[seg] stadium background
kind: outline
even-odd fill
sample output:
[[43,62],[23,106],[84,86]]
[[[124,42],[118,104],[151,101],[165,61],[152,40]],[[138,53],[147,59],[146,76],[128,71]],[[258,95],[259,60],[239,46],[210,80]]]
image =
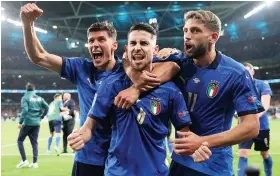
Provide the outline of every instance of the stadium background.
[[[270,5],[265,5],[260,11],[245,20],[244,15],[265,2],[248,2],[244,1],[234,2],[218,2],[210,1],[188,2],[174,1],[156,2],[148,1],[142,2],[130,1],[100,2],[80,1],[70,2],[66,1],[60,2],[43,2],[37,1],[36,3],[45,13],[36,21],[35,26],[44,30],[37,34],[44,48],[50,53],[62,56],[90,57],[86,47],[86,30],[93,22],[105,20],[112,21],[117,30],[119,46],[116,54],[121,58],[126,41],[128,28],[136,22],[143,22],[152,23],[158,30],[159,37],[158,42],[160,48],[170,47],[177,48],[183,51],[183,15],[186,11],[199,9],[210,10],[219,16],[222,22],[222,35],[217,44],[217,49],[240,62],[251,62],[255,67],[256,71],[255,78],[269,81],[273,93],[270,112],[275,108],[280,112],[280,34],[280,2],[274,2]],[[40,152],[39,157],[39,170],[35,171],[28,169],[19,170],[14,167],[20,159],[16,145],[16,141],[18,132],[16,120],[20,107],[20,100],[23,95],[22,91],[28,82],[35,84],[37,90],[41,90],[40,96],[44,97],[49,104],[55,92],[73,91],[72,97],[77,103],[76,109],[78,113],[78,97],[75,91],[75,86],[68,81],[61,79],[58,74],[53,73],[31,63],[24,50],[22,30],[19,21],[19,10],[26,2],[1,2],[1,99],[2,139],[1,152],[2,167],[1,171],[3,175],[69,175],[71,171],[73,155],[62,155],[58,158],[54,155],[46,155],[46,143],[48,135],[48,127],[43,122],[39,139]],[[280,175],[280,137],[279,120],[271,120],[272,146],[272,155],[274,162],[274,175]],[[262,168],[261,157],[255,151],[248,162],[258,164]],[[31,155],[29,140],[25,141],[27,153]],[[235,167],[237,162],[235,158]]]

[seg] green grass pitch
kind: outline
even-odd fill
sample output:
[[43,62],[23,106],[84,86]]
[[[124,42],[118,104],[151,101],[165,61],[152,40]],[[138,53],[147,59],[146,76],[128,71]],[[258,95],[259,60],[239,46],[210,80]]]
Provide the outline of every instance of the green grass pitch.
[[[72,168],[74,155],[72,154],[56,156],[54,149],[54,141],[52,147],[52,154],[47,154],[46,150],[47,146],[47,139],[49,135],[48,124],[46,123],[42,123],[39,138],[39,157],[38,161],[39,167],[38,169],[28,168],[17,169],[16,166],[21,159],[19,153],[16,143],[17,138],[19,130],[17,127],[17,123],[7,122],[1,124],[2,129],[1,132],[2,139],[1,144],[1,175],[4,176],[67,176],[71,175]],[[270,120],[271,130],[271,148],[270,152],[273,159],[273,175],[276,176],[280,175],[280,120]],[[262,160],[261,156],[257,152],[253,151],[249,158],[249,164],[256,164],[260,166],[262,172],[261,175],[264,176]],[[28,161],[32,163],[32,152],[30,142],[27,136],[25,143],[25,148],[27,156]],[[237,153],[237,148],[238,147],[234,146],[234,168],[236,172],[236,169],[238,160]],[[71,150],[68,148],[69,152]]]

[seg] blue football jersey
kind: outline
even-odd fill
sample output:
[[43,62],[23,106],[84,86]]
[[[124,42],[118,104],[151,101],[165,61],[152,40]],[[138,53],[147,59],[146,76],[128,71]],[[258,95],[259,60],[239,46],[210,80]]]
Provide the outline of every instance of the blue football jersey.
[[[224,55],[217,51],[216,52],[216,58],[208,67],[199,67],[194,64],[193,60],[186,58],[182,53],[170,55],[168,58],[162,59],[154,59],[155,62],[162,61],[173,61],[179,64],[181,70],[176,79],[176,83],[183,93],[185,98],[192,122],[190,129],[195,133],[201,136],[211,135],[229,130],[231,128],[232,118],[236,109],[239,116],[243,116],[249,114],[255,114],[263,111],[263,107],[257,97],[256,90],[251,77],[243,65]],[[212,155],[208,161],[201,163],[195,163],[191,157],[179,155],[172,153],[172,159],[181,164],[188,167],[210,175],[221,175],[226,176],[234,174],[232,166],[233,159],[231,146],[225,147],[211,148]]]
[[[254,83],[256,87],[257,91],[257,95],[260,100],[261,100],[261,96],[264,95],[272,95],[272,91],[269,85],[269,84],[264,81],[256,79],[254,79]],[[268,115],[266,111],[260,118],[260,130],[265,130],[269,129],[269,124]]]
[[[112,73],[116,73],[123,70],[122,65],[116,57],[117,62],[114,68],[109,71],[103,72],[94,67],[93,62],[85,58],[71,58],[63,57],[63,61],[61,73],[61,77],[69,80],[73,83],[77,85],[78,95],[79,99],[80,113],[80,126],[82,126],[87,118],[87,114],[90,109],[95,94],[98,88],[102,82],[106,77]],[[87,164],[94,165],[104,166],[108,153],[108,149],[110,145],[111,131],[111,126],[109,121],[103,120],[98,126],[93,137],[91,139],[84,147],[83,149],[75,153],[75,161]]]
[[122,73],[117,75],[110,75],[103,83],[95,96],[95,98],[88,116],[97,119],[99,122],[109,117],[112,124],[112,135],[108,158],[105,167],[105,175],[125,175],[129,176],[164,175],[168,175],[168,168],[165,164],[166,154],[166,148],[164,140],[168,133],[168,124],[169,119],[178,131],[190,123],[190,118],[184,100],[183,95],[173,82],[168,82],[160,86],[156,89],[141,95],[135,104],[129,110],[117,108],[114,104],[114,97],[121,91],[131,86],[132,82],[125,73]]

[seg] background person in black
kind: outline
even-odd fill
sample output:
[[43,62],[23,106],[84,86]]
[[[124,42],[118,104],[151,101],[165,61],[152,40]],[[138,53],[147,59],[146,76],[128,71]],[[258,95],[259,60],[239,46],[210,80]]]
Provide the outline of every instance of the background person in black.
[[74,115],[75,107],[75,102],[72,98],[71,100],[71,94],[69,93],[64,93],[63,96],[63,106],[64,108],[62,109],[63,123],[63,129],[62,127],[63,133],[63,152],[61,153],[67,153],[67,138],[72,132],[74,128],[75,124],[75,113]]

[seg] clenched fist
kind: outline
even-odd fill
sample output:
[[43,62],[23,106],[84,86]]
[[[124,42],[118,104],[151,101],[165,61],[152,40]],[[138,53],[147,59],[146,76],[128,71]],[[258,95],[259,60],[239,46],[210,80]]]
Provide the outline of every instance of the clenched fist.
[[75,151],[77,151],[81,150],[84,146],[90,139],[92,135],[91,129],[89,129],[85,127],[81,127],[81,128],[77,130],[75,129],[67,138],[68,143],[71,148]]
[[42,15],[43,11],[43,10],[39,8],[36,4],[32,3],[29,3],[27,4],[22,7],[21,8],[20,13],[20,17],[23,24],[29,24],[33,23],[36,19]]

